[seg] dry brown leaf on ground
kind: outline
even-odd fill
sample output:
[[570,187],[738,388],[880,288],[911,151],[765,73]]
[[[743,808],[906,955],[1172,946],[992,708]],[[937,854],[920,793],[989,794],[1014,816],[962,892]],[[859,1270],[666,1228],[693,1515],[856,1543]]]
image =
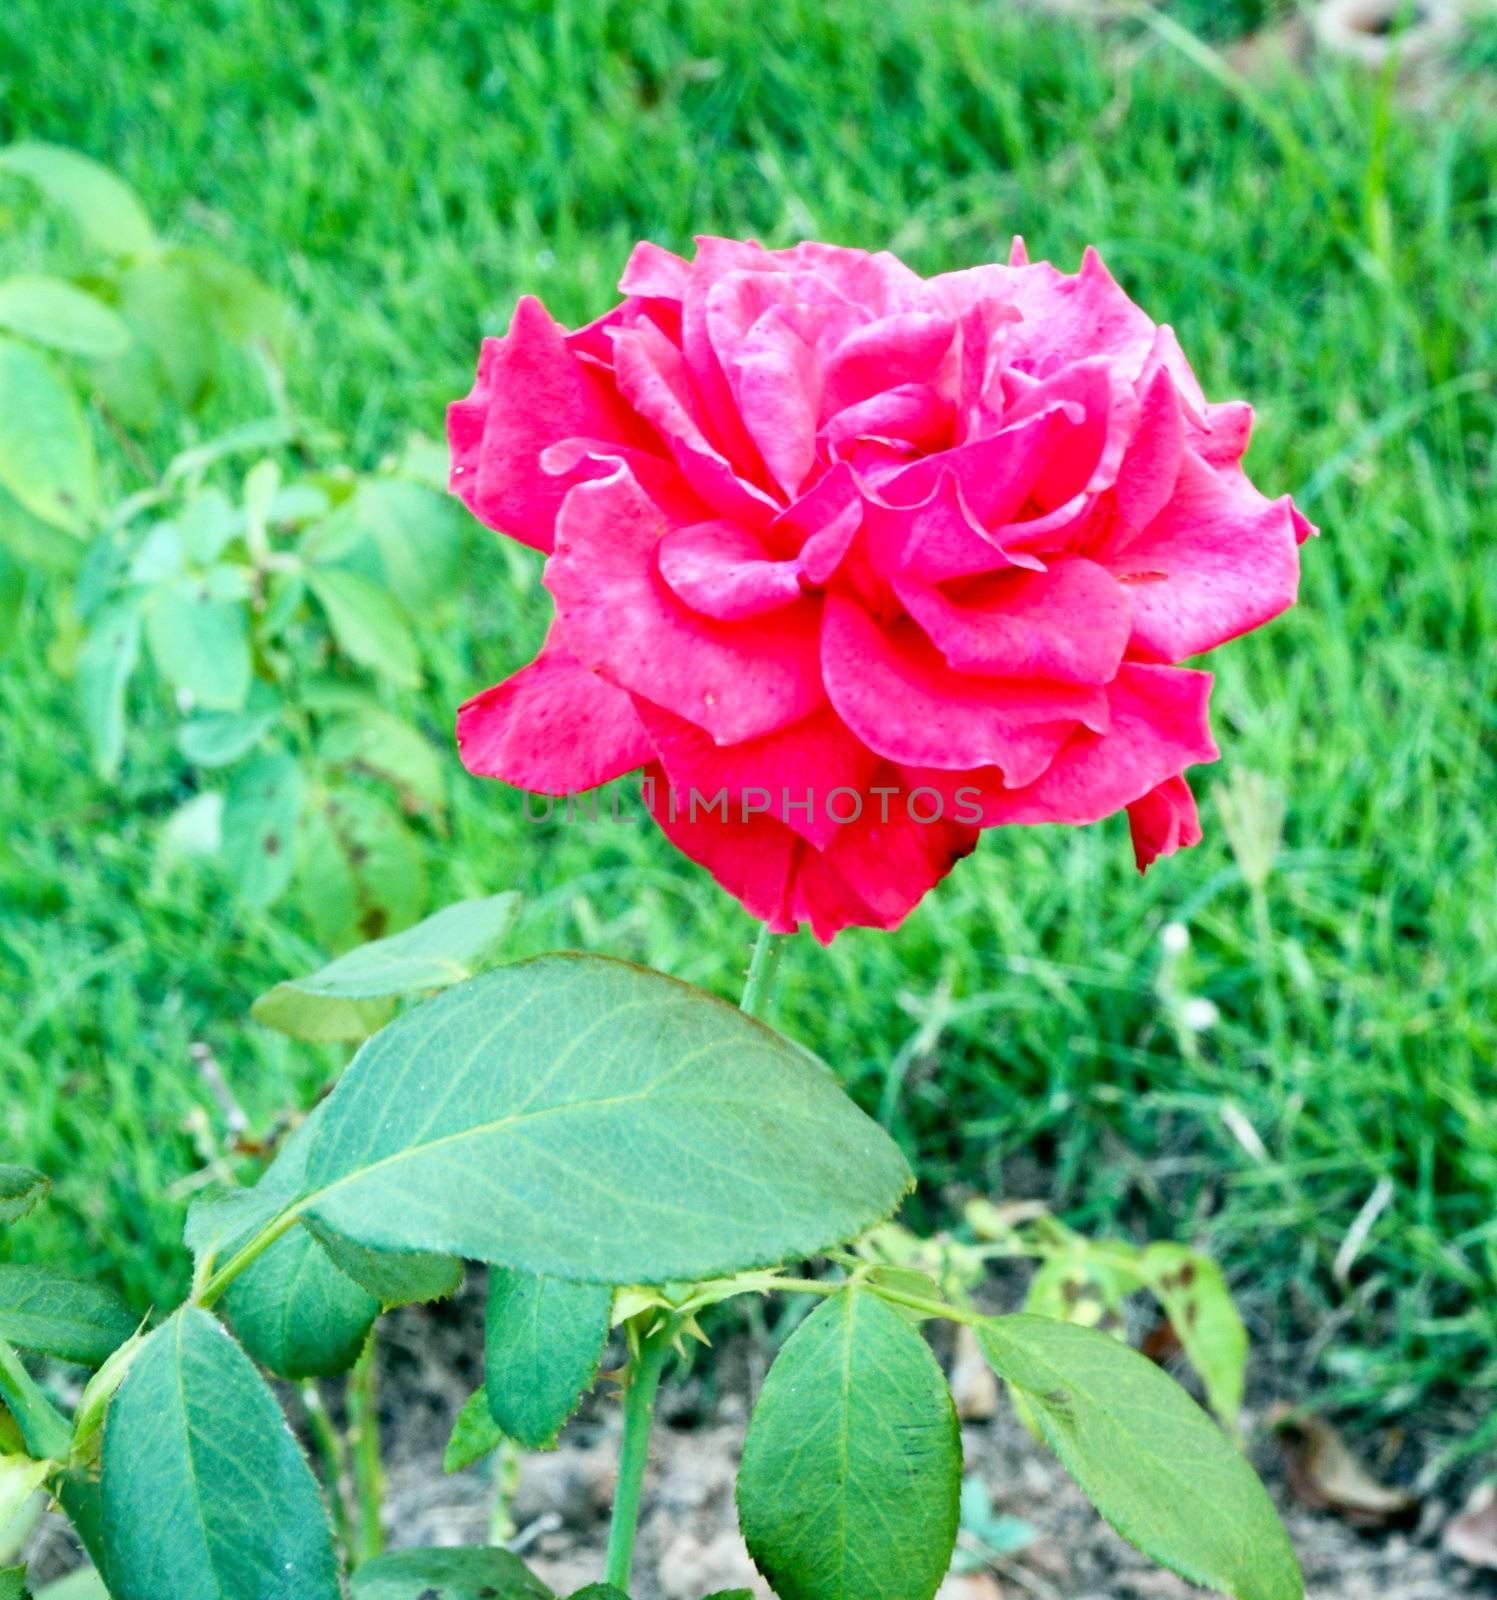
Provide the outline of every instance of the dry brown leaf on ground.
[[1359,1462],[1336,1430],[1322,1418],[1280,1406],[1269,1418],[1283,1448],[1288,1483],[1297,1500],[1311,1509],[1330,1512],[1359,1527],[1374,1529],[1411,1526],[1418,1518],[1420,1500],[1402,1488],[1381,1483]]
[[1497,1570],[1497,1483],[1487,1482],[1478,1487],[1461,1513],[1447,1524],[1442,1535],[1441,1545],[1445,1553],[1477,1567]]

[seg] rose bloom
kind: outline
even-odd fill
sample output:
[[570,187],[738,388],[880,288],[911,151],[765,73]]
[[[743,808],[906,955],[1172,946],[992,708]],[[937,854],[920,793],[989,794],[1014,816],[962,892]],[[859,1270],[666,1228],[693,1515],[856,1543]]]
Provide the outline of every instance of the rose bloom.
[[1253,414],[1245,403],[1208,404],[1172,333],[1134,306],[1090,249],[1075,276],[1027,259],[1018,240],[1010,261],[923,279],[892,256],[809,242],[774,252],[752,243],[704,237],[691,263],[647,242],[635,247],[621,282],[622,304],[576,332],[558,326],[534,297],[520,300],[507,337],[484,340],[474,390],[448,410],[453,489],[485,524],[543,552],[556,617],[535,661],[461,707],[457,736],[467,768],[541,794],[571,794],[643,768],[652,811],[669,838],[776,932],[808,923],[823,942],[850,923],[893,928],[989,827],[1012,823],[1089,823],[1126,809],[1139,868],[1202,837],[1185,768],[1217,758],[1207,716],[1211,674],[1176,665],[1276,616],[1296,599],[1299,543],[1312,529],[1287,498],[1267,501],[1241,471]]

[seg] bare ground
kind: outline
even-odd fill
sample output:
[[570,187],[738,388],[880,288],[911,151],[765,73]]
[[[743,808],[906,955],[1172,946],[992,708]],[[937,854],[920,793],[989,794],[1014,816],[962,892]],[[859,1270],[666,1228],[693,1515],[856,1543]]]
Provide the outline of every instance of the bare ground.
[[[751,1398],[768,1363],[764,1345],[744,1334],[728,1338],[698,1372],[663,1391],[645,1498],[636,1570],[635,1600],[698,1600],[718,1589],[743,1586],[767,1598],[737,1533],[732,1486]],[[966,1466],[986,1484],[996,1513],[1028,1523],[1038,1535],[1018,1553],[948,1580],[941,1600],[1168,1600],[1200,1593],[1147,1562],[1105,1525],[1045,1449],[1033,1440],[1004,1403],[991,1420],[963,1425]],[[389,1320],[385,1349],[392,1544],[482,1542],[487,1536],[496,1495],[487,1465],[446,1478],[440,1463],[453,1416],[477,1378],[477,1302],[436,1312],[411,1311]],[[1313,1600],[1443,1600],[1462,1595],[1497,1595],[1497,1574],[1483,1574],[1438,1552],[1439,1532],[1455,1508],[1432,1499],[1425,1504],[1417,1527],[1407,1533],[1369,1534],[1290,1502],[1277,1447],[1258,1426],[1272,1399],[1294,1390],[1259,1362],[1251,1387],[1255,1405],[1246,1419],[1257,1463],[1283,1511]],[[524,1556],[561,1595],[600,1577],[620,1428],[620,1406],[599,1394],[569,1425],[556,1452],[522,1457],[509,1509]],[[1417,1441],[1405,1441],[1399,1459],[1404,1466],[1418,1459]]]

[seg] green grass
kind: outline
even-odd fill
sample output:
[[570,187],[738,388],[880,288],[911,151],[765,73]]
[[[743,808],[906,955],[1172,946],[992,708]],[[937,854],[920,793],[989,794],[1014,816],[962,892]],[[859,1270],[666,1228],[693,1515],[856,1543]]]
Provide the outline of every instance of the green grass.
[[[81,20],[50,0],[11,0],[0,23],[0,134],[69,141],[122,170],[172,236],[212,241],[268,276],[299,309],[292,401],[343,431],[351,458],[369,462],[467,388],[480,331],[500,329],[518,292],[535,289],[565,319],[598,312],[636,236],[679,247],[696,231],[889,245],[925,272],[995,257],[1022,230],[1033,254],[1073,266],[1090,240],[1151,314],[1174,324],[1209,393],[1259,405],[1251,468],[1266,492],[1299,491],[1327,537],[1307,550],[1301,608],[1215,659],[1221,766],[1199,774],[1207,842],[1136,881],[1122,820],[1085,832],[1001,830],[892,936],[860,932],[788,956],[782,1022],[825,1055],[919,1161],[924,1221],[939,1221],[952,1188],[1053,1196],[1077,1225],[1196,1237],[1221,1253],[1262,1338],[1334,1326],[1317,1370],[1348,1403],[1401,1413],[1452,1384],[1497,1391],[1497,1120],[1495,1114],[1497,557],[1492,543],[1495,133],[1489,81],[1454,82],[1428,117],[1389,100],[1387,83],[1355,73],[1234,86],[1151,32],[1084,33],[968,0],[795,0],[751,12],[705,0],[585,5],[118,0]],[[314,956],[293,905],[251,913],[206,869],[154,872],[153,834],[185,786],[158,707],[140,703],[137,751],[113,790],[88,777],[69,686],[48,663],[61,620],[54,590],[36,584],[0,677],[0,1148],[55,1172],[59,1194],[6,1248],[111,1271],[142,1307],[180,1289],[183,1183],[204,1161],[188,1125],[221,1134],[223,1117],[189,1050],[207,1044],[259,1129],[336,1069],[332,1056],[277,1042],[244,1016],[257,990]],[[467,778],[452,761],[452,835],[430,846],[443,896],[518,885],[531,894],[519,946],[583,945],[639,957],[728,993],[741,979],[751,924],[646,828],[531,828],[508,791]],[[442,739],[458,699],[529,658],[544,625],[536,568],[475,539],[470,592],[435,644],[437,671],[415,714]],[[1233,859],[1216,801],[1236,768],[1261,773],[1287,804],[1284,846],[1258,909]],[[1352,1222],[1382,1178],[1394,1191],[1348,1274],[1332,1270]],[[1163,993],[1160,928],[1184,921],[1194,942]],[[1221,1020],[1197,1037],[1174,1025],[1182,993],[1213,1000]]]

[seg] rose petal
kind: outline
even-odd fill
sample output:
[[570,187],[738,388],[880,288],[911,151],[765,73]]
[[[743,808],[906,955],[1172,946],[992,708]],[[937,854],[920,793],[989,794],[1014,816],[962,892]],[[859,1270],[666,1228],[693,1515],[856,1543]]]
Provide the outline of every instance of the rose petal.
[[957,329],[954,319],[935,312],[905,312],[856,327],[841,340],[824,367],[824,415],[828,417],[891,389],[912,383],[936,387],[945,368],[947,388],[954,392],[956,360],[952,349]]
[[1029,783],[1043,771],[1078,723],[1105,729],[1108,723],[1107,695],[1100,690],[1077,685],[982,678],[954,673],[910,619],[903,619],[884,632],[857,600],[834,591],[828,594],[822,633],[822,667],[830,702],[862,742],[890,760],[911,766],[956,769],[990,766],[1002,768],[1011,784]]
[[936,586],[901,577],[893,584],[901,602],[954,670],[968,673],[1103,686],[1114,677],[1130,635],[1130,609],[1127,595],[1108,572],[1088,559],[1065,559],[1043,572],[1016,570],[982,578],[954,599]]
[[[1207,714],[1212,675],[1194,670],[1124,662],[1108,691],[1112,725],[1106,734],[1077,729],[1041,776],[1023,787],[1005,787],[998,776],[977,772],[944,776],[947,785],[970,785],[978,791],[972,802],[982,809],[981,826],[1051,823],[1090,824],[1123,808],[1191,765],[1213,761],[1220,755],[1209,730]],[[936,770],[924,776],[927,783],[940,784],[943,776]]]
[[730,522],[710,521],[667,530],[657,548],[660,571],[670,588],[695,611],[721,620],[737,620],[775,610],[801,597],[796,560],[771,561],[762,542],[748,529]]
[[474,774],[496,778],[538,793],[560,795],[589,789],[633,770],[652,758],[654,747],[627,694],[585,669],[566,649],[554,624],[537,658],[514,675],[465,702],[457,716],[457,739],[463,764]]
[[1211,648],[1264,623],[1295,603],[1299,570],[1296,531],[1289,499],[1269,502],[1235,469],[1216,471],[1187,450],[1171,501],[1145,531],[1118,548],[1104,547],[1092,555],[1127,587],[1133,611],[1132,649],[1159,661],[1174,662]]
[[1177,775],[1157,786],[1127,808],[1131,835],[1138,870],[1142,874],[1155,859],[1198,844],[1203,836],[1194,797],[1185,778]]
[[559,517],[556,551],[545,566],[545,583],[555,597],[563,639],[578,659],[620,685],[706,729],[719,743],[735,743],[776,731],[826,703],[818,672],[818,603],[807,596],[767,617],[728,623],[694,613],[668,586],[657,569],[657,545],[669,526],[666,516],[636,483],[625,465],[608,478],[582,485],[568,498]]
[[863,745],[829,707],[765,737],[730,746],[718,746],[701,729],[663,709],[638,698],[635,706],[669,779],[689,813],[692,793],[707,803],[722,790],[729,798],[729,819],[746,820],[766,814],[794,830],[820,849],[838,832],[838,819],[856,804],[846,791],[860,791],[881,762]]
[[757,526],[769,522],[778,508],[774,500],[758,486],[744,479],[706,436],[691,376],[680,352],[653,324],[645,323],[612,331],[618,389],[638,413],[656,429],[694,491],[719,513]]
[[598,465],[585,459],[561,478],[548,475],[538,465],[544,448],[571,435],[585,435],[630,448],[649,449],[651,440],[611,390],[606,373],[580,359],[567,346],[563,332],[533,295],[520,299],[506,337],[484,340],[475,387],[466,398],[449,405],[447,418],[452,464],[449,486],[482,522],[542,551],[551,549],[555,517],[570,486],[599,474]]
[[1162,368],[1150,383],[1141,400],[1138,424],[1120,465],[1114,489],[1117,540],[1125,540],[1147,527],[1169,502],[1179,476],[1185,443],[1185,421],[1174,382]]

